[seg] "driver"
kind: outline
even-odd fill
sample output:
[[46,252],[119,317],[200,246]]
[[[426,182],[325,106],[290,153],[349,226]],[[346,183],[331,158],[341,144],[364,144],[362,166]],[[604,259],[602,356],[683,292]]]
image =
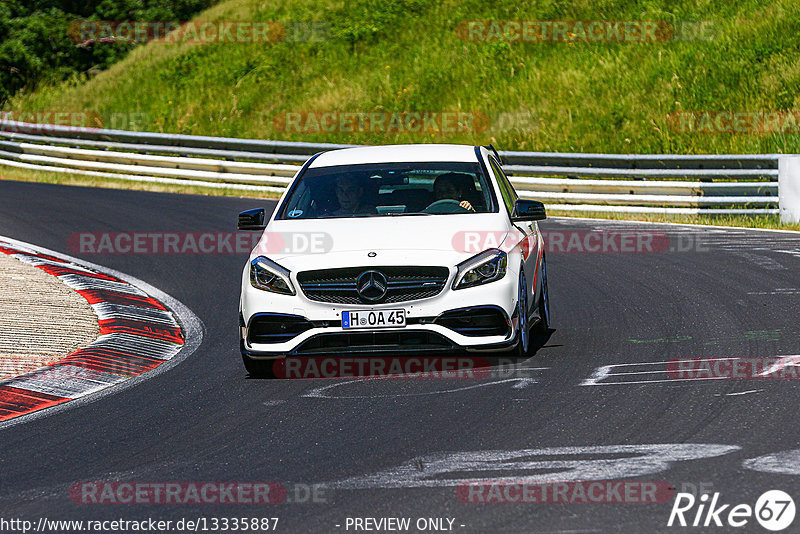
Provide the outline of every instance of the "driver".
[[336,178],[335,185],[335,193],[340,207],[332,213],[336,216],[342,216],[374,213],[374,208],[366,204],[364,200],[365,194],[365,189],[364,180],[359,177],[350,177],[342,175]]
[[436,201],[448,199],[459,201],[459,206],[469,211],[476,211],[469,201],[464,199],[466,195],[466,189],[462,178],[472,179],[468,175],[459,173],[446,173],[437,177],[434,182],[434,192]]

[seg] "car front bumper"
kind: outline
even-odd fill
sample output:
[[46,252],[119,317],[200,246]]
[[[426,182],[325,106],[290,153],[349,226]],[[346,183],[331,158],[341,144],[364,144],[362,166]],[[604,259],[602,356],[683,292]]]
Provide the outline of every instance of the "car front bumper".
[[[504,279],[480,286],[457,290],[451,290],[453,272],[443,291],[438,295],[427,299],[398,303],[375,305],[354,305],[323,303],[310,300],[299,290],[297,295],[280,295],[251,287],[246,268],[243,277],[240,311],[240,340],[242,354],[251,359],[271,359],[289,356],[348,355],[418,355],[423,354],[500,352],[513,349],[517,343],[519,321],[516,314],[518,273],[509,269]],[[501,335],[467,335],[435,322],[450,312],[476,309],[493,310],[505,321],[507,328]],[[253,342],[251,329],[254,319],[264,315],[284,315],[311,323],[303,331],[287,339],[266,343]],[[404,309],[407,326],[400,328],[362,329],[344,329],[341,325],[342,310],[387,310]]]

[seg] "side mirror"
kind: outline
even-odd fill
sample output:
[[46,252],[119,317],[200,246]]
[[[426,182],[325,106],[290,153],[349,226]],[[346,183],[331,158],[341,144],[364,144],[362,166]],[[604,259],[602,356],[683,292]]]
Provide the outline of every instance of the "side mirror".
[[265,221],[265,210],[262,208],[258,208],[252,209],[240,213],[238,217],[238,230],[264,230],[266,226]]
[[523,199],[518,199],[515,204],[514,213],[510,220],[517,222],[532,221],[542,220],[546,218],[546,212],[544,204],[538,201]]

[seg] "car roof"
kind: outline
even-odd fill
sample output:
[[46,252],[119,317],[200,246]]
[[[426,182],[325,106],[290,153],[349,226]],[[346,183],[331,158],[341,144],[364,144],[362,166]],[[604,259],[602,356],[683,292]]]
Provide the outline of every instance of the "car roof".
[[475,146],[467,145],[443,144],[407,144],[399,145],[371,146],[341,149],[321,153],[311,164],[310,167],[322,167],[344,165],[379,163],[410,162],[477,162]]

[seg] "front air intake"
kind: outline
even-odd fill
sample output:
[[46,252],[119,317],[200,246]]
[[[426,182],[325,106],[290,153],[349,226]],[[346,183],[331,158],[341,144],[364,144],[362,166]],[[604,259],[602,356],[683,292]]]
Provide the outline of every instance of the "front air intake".
[[248,344],[261,344],[280,343],[288,341],[305,331],[313,327],[312,323],[303,317],[294,315],[278,314],[256,314],[250,321],[250,325],[248,329]]
[[442,314],[434,320],[434,324],[442,326],[467,337],[509,336],[511,332],[511,325],[502,309],[494,306],[481,306],[448,311]]

